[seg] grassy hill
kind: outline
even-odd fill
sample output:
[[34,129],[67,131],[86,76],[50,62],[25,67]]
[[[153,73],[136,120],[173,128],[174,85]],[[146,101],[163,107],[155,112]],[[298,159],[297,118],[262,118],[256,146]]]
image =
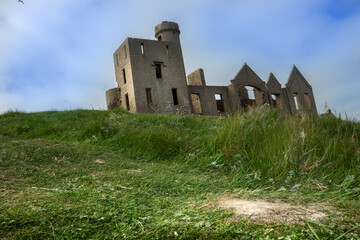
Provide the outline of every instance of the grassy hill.
[[[11,112],[0,115],[0,236],[5,239],[20,238],[27,239],[62,238],[129,239],[137,238],[186,239],[204,238],[277,239],[360,239],[360,123],[333,118],[320,118],[305,116],[282,117],[270,108],[253,109],[245,114],[227,117],[182,116],[129,114],[120,110],[106,111],[76,110],[72,111],[31,113]],[[218,208],[216,202],[224,198],[262,199],[300,204],[323,202],[333,207],[342,214],[317,222],[311,221],[295,224],[272,223],[267,224],[236,216],[231,211]]]

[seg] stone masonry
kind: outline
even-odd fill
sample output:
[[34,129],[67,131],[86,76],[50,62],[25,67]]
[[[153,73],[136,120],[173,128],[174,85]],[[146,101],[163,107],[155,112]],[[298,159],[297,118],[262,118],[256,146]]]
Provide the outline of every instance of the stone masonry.
[[317,115],[317,110],[311,85],[294,65],[284,89],[271,72],[266,83],[245,63],[228,86],[207,86],[202,68],[193,72],[186,78],[183,56],[179,36],[181,34],[177,23],[164,21],[155,27],[155,36],[157,40],[152,40],[132,38],[127,38],[114,54],[115,75],[118,87],[110,89],[106,92],[107,109],[112,109],[120,107],[134,113],[178,113],[210,115],[223,115],[247,110],[251,106],[259,106],[266,104],[278,108],[283,114],[294,114],[299,111]]

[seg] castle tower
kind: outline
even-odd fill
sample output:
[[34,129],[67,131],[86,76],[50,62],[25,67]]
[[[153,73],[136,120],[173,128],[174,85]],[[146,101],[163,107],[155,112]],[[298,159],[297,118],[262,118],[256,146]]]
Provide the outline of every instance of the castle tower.
[[156,112],[169,113],[191,113],[190,98],[187,85],[185,70],[179,36],[180,34],[179,27],[177,23],[165,21],[155,27],[155,35],[158,40],[153,40],[134,38],[127,38],[114,54],[114,63],[116,80],[118,84],[118,88],[111,90],[107,92],[107,99],[108,108],[121,107],[133,113],[152,113]]
[[155,28],[155,37],[160,41],[171,42],[175,42],[179,44],[180,44],[180,37],[179,39],[180,32],[178,24],[174,22],[163,21],[162,23],[158,24]]

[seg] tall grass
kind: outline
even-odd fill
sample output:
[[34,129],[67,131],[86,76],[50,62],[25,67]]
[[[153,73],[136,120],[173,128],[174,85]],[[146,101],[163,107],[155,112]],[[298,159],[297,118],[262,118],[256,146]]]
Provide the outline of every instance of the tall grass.
[[[244,114],[222,117],[208,117],[192,115],[134,115],[120,110],[110,111],[76,110],[72,111],[31,113],[10,112],[0,116],[0,236],[6,239],[116,239],[120,238],[137,239],[302,239],[324,239],[359,239],[360,153],[359,123],[332,117],[322,118],[307,115],[283,116],[268,107],[252,109]],[[266,224],[254,223],[245,219],[234,221],[229,220],[231,213],[222,211],[213,203],[224,197],[250,197],[282,198],[295,203],[326,201],[343,213],[339,217],[335,214],[320,223],[309,221],[304,225]]]
[[282,190],[306,191],[320,190],[343,191],[346,196],[358,198],[360,191],[360,146],[359,123],[339,119],[334,117],[322,118],[300,114],[296,116],[282,116],[276,111],[267,107],[253,109],[243,114],[225,117],[214,117],[171,115],[133,115],[120,110],[110,111],[91,111],[81,110],[61,112],[49,112],[25,114],[17,112],[7,113],[0,116],[0,136],[30,139],[42,138],[59,141],[82,142],[103,146],[111,151],[115,150],[130,157],[142,159],[148,161],[182,162],[188,166],[206,171],[217,171],[231,176],[231,184],[253,188],[263,187]]

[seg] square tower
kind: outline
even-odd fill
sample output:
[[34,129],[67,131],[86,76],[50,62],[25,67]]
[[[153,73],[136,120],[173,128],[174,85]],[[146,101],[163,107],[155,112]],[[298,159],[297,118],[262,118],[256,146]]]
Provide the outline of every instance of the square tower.
[[127,38],[119,48],[115,51],[114,55],[115,75],[119,90],[118,102],[121,107],[133,113],[152,113],[157,112],[162,113],[191,113],[191,108],[181,47],[179,37],[180,32],[177,24],[172,22],[163,22],[155,27],[157,40],[152,40],[132,38]]

